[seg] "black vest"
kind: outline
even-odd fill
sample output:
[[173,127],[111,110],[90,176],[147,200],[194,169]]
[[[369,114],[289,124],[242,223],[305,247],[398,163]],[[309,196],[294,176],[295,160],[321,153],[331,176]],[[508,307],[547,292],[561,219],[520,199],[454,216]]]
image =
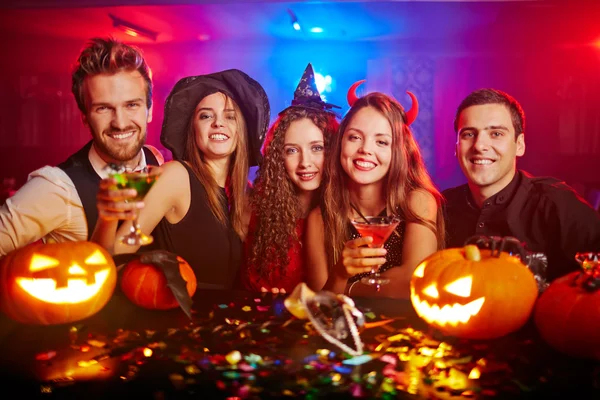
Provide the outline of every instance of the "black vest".
[[[62,169],[72,180],[81,200],[84,210],[88,228],[88,241],[91,237],[98,218],[97,201],[96,199],[101,179],[95,171],[89,160],[89,152],[93,142],[91,140],[81,149],[71,156],[65,161],[57,166]],[[147,165],[158,165],[158,161],[154,155],[148,148],[144,147],[143,149],[146,159]]]

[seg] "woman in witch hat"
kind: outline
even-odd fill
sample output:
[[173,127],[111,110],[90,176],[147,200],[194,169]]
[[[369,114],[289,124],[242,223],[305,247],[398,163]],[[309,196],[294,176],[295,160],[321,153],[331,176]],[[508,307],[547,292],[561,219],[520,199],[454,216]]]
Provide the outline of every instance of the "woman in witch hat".
[[[163,165],[163,172],[144,199],[144,206],[139,215],[141,230],[146,234],[152,232],[154,242],[140,250],[163,249],[179,255],[192,266],[200,288],[231,288],[237,276],[242,257],[242,244],[247,224],[246,211],[249,167],[257,165],[261,156],[260,151],[270,119],[270,109],[266,93],[260,84],[241,71],[233,69],[211,74],[182,78],[173,88],[166,101],[161,137],[162,144],[172,152],[174,160]],[[103,225],[93,238],[114,254],[136,252],[140,246],[123,245],[118,239],[130,229],[131,221],[124,222],[116,234],[117,220],[129,217],[126,211],[139,205],[122,201],[116,202],[98,200],[98,206],[101,214],[112,216],[114,220],[103,219]],[[125,193],[109,189],[112,181],[108,180],[100,188],[106,192],[99,198],[117,198]]]
[[303,247],[306,216],[319,201],[324,162],[330,137],[336,132],[339,125],[335,115],[331,110],[334,106],[323,101],[316,86],[312,65],[308,64],[294,94],[292,105],[281,112],[267,134],[263,150],[264,158],[258,171],[251,200],[252,212],[248,236],[244,246],[245,262],[241,271],[241,283],[245,289],[253,291],[290,291],[299,283],[306,279]]
[[[342,121],[327,160],[323,199],[323,206],[312,211],[307,221],[307,264],[309,268],[308,285],[315,290],[326,289],[339,293],[364,296],[409,297],[409,285],[412,274],[418,263],[444,245],[444,230],[441,206],[442,197],[428,175],[417,144],[409,127],[416,117],[418,110],[417,98],[409,92],[414,104],[407,113],[396,100],[382,93],[371,93],[358,99],[354,91],[362,81],[353,85],[348,94],[348,100],[351,108]],[[366,247],[373,242],[373,236],[360,237],[350,220],[364,220],[365,216],[398,216],[401,221],[381,249]],[[382,274],[375,283],[368,277],[375,269]],[[360,279],[365,277],[369,278],[368,282]]]

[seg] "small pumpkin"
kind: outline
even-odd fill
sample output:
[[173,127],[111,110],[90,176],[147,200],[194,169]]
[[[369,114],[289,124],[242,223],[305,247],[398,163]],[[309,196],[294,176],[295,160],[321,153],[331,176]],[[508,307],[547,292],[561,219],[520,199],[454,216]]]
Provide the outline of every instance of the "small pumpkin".
[[22,323],[46,325],[68,323],[87,318],[102,309],[111,297],[116,285],[117,275],[115,264],[108,252],[100,246],[91,242],[81,241],[79,242],[47,243],[36,243],[14,251],[4,257],[0,265],[0,280],[2,288],[0,292],[0,308],[11,318]]
[[536,306],[534,317],[535,324],[542,338],[551,346],[561,352],[574,357],[600,359],[600,253],[588,253],[584,256],[580,253],[576,258],[581,263],[584,270],[570,273],[552,282],[540,297]]
[[[165,274],[159,267],[151,263],[145,263],[139,258],[128,263],[124,269],[121,279],[121,288],[128,299],[138,306],[148,309],[165,310],[179,307],[179,303],[168,284],[169,283]],[[187,292],[191,298],[196,291],[197,285],[197,281],[194,272],[188,263],[178,255],[176,258],[179,263],[179,272],[185,283]]]
[[413,274],[410,285],[412,305],[419,316],[428,323],[448,335],[471,339],[490,339],[500,337],[517,330],[526,323],[533,309],[538,292],[534,274],[516,257],[504,252],[491,250],[481,250],[475,245],[470,244],[462,248],[452,248],[436,252],[419,264]]

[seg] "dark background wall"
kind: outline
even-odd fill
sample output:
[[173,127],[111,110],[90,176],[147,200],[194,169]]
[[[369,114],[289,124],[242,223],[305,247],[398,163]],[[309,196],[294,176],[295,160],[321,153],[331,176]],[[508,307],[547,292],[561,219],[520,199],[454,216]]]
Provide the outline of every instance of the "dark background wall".
[[[525,8],[521,2],[508,2],[501,7],[464,4],[450,6],[441,3],[407,4],[421,23],[409,22],[404,11],[389,15],[388,24],[407,24],[406,33],[395,26],[391,37],[382,34],[349,40],[341,36],[318,40],[290,37],[264,31],[260,37],[239,36],[207,41],[181,40],[136,43],[144,52],[154,74],[154,119],[149,128],[148,142],[162,149],[159,140],[164,101],[173,85],[179,78],[230,68],[240,68],[264,85],[271,102],[273,116],[288,105],[297,82],[308,62],[335,79],[326,100],[342,106],[341,115],[347,111],[346,90],[354,81],[367,78],[362,93],[377,90],[392,94],[406,107],[410,106],[406,90],[415,92],[420,99],[421,111],[413,129],[435,181],[441,189],[464,183],[454,156],[455,135],[452,126],[456,106],[472,90],[483,87],[494,87],[508,92],[520,101],[527,115],[526,154],[519,162],[520,167],[536,175],[551,175],[566,180],[588,199],[600,186],[600,50],[596,42],[600,37],[597,6],[587,3],[558,6],[556,2],[544,2],[543,7]],[[17,34],[6,32],[0,37],[0,54],[4,55],[0,68],[0,177],[16,177],[18,186],[24,182],[29,172],[44,165],[59,163],[91,138],[82,125],[79,112],[70,90],[70,67],[89,35],[77,37],[39,33],[32,30]],[[57,11],[35,8],[30,10],[1,10],[11,14],[54,15]],[[367,13],[355,16],[357,26],[381,20]],[[280,2],[267,2],[262,7],[280,7]],[[69,18],[78,19],[76,9],[72,9]],[[435,28],[445,20],[446,28]],[[470,23],[468,30],[460,25]]]

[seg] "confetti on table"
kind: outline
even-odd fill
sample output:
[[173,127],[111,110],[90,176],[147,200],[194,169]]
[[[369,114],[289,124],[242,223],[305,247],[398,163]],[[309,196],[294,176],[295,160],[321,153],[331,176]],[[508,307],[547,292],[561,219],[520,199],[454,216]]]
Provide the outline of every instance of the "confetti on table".
[[230,364],[234,365],[238,363],[242,358],[241,353],[238,351],[236,350],[229,353],[225,356],[225,358]]
[[373,358],[372,356],[368,354],[364,354],[364,355],[357,356],[343,361],[343,364],[356,366],[357,365],[361,365],[368,362],[372,360]]
[[371,319],[375,319],[376,317],[376,315],[371,311],[367,312],[365,312],[364,315],[366,318]]
[[[147,377],[146,373],[159,365],[174,390],[187,390],[191,393],[200,393],[207,388],[219,391],[219,398],[273,398],[289,396],[313,399],[325,397],[353,396],[390,399],[397,397],[400,392],[416,394],[419,389],[438,394],[444,393],[461,398],[477,398],[486,390],[491,395],[508,389],[498,386],[499,380],[516,393],[535,389],[531,381],[509,379],[516,374],[504,360],[490,359],[490,347],[482,343],[447,342],[405,325],[403,318],[387,318],[368,311],[365,315],[369,321],[359,330],[365,341],[365,355],[353,357],[326,343],[309,323],[278,311],[277,301],[269,302],[269,294],[262,298],[247,297],[243,302],[216,304],[204,315],[197,314],[190,324],[163,330],[143,330],[139,332],[121,329],[105,335],[98,335],[91,331],[73,338],[73,332],[80,333],[80,328],[73,328],[68,332],[72,347],[67,350],[77,355],[75,362],[78,368],[105,370],[109,359],[117,363],[115,370],[117,381],[127,382]],[[44,388],[55,394],[61,386],[73,384],[72,380],[44,382]],[[43,360],[44,354],[62,354],[61,348],[36,355],[36,359]],[[526,355],[513,356],[514,362],[524,362]],[[99,348],[105,349],[102,354],[96,354]]]
[[55,352],[57,351],[47,351],[49,352],[38,353],[35,357],[36,360],[42,361],[46,361],[51,359],[55,357],[57,353]]

